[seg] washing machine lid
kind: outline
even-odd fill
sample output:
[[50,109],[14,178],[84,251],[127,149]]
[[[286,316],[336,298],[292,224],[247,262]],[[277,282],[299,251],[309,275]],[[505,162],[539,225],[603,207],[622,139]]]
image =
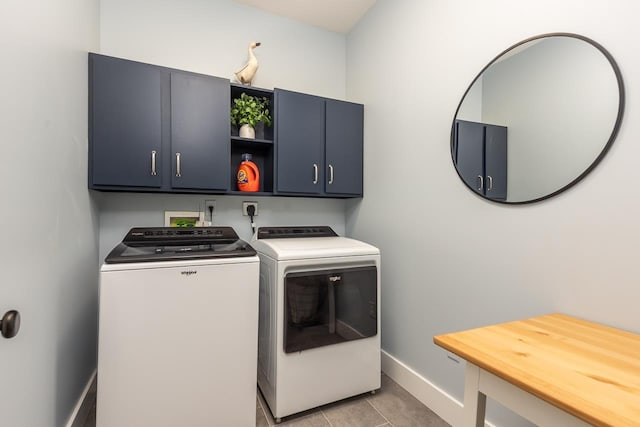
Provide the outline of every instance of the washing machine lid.
[[146,228],[138,227],[130,230],[121,243],[114,248],[105,259],[105,264],[111,264],[201,259],[247,257],[256,255],[255,250],[247,243],[239,238],[235,231],[230,227],[191,227],[187,228],[171,227],[150,227]]
[[353,239],[339,236],[328,227],[306,226],[304,227],[261,227],[258,231],[258,240],[254,240],[251,244],[256,251],[277,260],[286,260],[320,258],[371,255],[379,255],[379,249],[366,243]]

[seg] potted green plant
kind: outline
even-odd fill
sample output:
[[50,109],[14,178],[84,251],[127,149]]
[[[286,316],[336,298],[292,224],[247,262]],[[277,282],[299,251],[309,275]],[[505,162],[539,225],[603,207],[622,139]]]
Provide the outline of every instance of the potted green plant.
[[255,138],[255,128],[257,124],[262,123],[268,126],[272,126],[272,119],[268,108],[269,104],[269,100],[265,97],[258,97],[249,95],[242,93],[240,97],[233,100],[233,104],[230,112],[231,124],[235,126],[240,126],[239,133],[239,137],[251,138]]

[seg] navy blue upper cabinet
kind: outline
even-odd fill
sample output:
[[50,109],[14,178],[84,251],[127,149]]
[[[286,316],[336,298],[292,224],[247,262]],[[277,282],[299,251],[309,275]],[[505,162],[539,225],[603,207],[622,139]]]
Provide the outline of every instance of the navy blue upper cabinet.
[[276,182],[277,192],[317,194],[323,192],[324,174],[324,157],[325,119],[324,115],[325,103],[323,98],[284,90],[275,89],[275,119],[277,148],[276,161],[277,178]]
[[277,175],[276,188],[278,193],[299,193],[312,195],[347,196],[362,196],[363,150],[363,105],[292,92],[280,89],[275,89],[277,151],[276,155]]
[[[260,195],[278,195],[318,197],[361,197],[363,189],[363,105],[280,89],[270,90],[232,84],[226,79],[91,53],[89,57],[89,189],[108,191],[228,194],[238,194],[235,172],[243,153],[249,153],[260,170]],[[273,117],[273,130],[267,128],[264,137],[255,139],[242,138],[232,132],[230,122],[230,102],[245,93],[269,99]]]
[[460,120],[455,121],[453,154],[454,163],[461,178],[467,185],[477,193],[494,200],[504,201],[507,197],[507,127]]
[[230,147],[229,143],[230,127],[229,113],[230,105],[230,87],[228,81],[220,78],[173,71],[171,77],[171,187],[178,189],[224,190],[229,189],[230,157]]
[[156,188],[161,187],[161,73],[156,67],[124,60],[96,55],[90,55],[90,104],[89,108],[90,132],[90,185],[129,186]]
[[226,192],[229,187],[230,162],[229,123],[230,93],[229,80],[94,54],[90,54],[90,103],[90,165],[89,178],[90,188],[104,190],[182,192]]
[[326,135],[325,155],[326,163],[325,170],[326,174],[325,183],[325,192],[329,194],[352,195],[362,195],[363,189],[363,118],[364,110],[363,105],[353,103],[326,99],[326,125],[325,129]]

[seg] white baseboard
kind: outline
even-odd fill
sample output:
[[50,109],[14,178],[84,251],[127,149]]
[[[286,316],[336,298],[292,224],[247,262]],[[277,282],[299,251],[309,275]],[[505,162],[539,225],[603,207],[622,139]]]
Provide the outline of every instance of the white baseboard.
[[65,426],[68,427],[73,427],[77,417],[81,410],[84,402],[94,380],[96,376],[96,370],[94,370],[80,396],[78,401],[67,422]]
[[[450,425],[455,426],[460,426],[463,414],[463,404],[459,401],[441,389],[408,366],[388,353],[383,350],[381,352],[381,363],[383,372],[434,412]],[[486,422],[485,427],[495,427],[492,423]]]

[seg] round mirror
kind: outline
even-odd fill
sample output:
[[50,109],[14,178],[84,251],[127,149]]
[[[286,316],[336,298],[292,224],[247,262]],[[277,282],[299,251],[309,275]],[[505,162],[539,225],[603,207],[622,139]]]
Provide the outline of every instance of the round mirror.
[[515,204],[535,202],[555,195],[577,183],[601,160],[615,138],[622,118],[624,105],[624,90],[621,74],[613,58],[602,46],[587,38],[575,34],[555,33],[530,38],[515,45],[505,51],[485,67],[470,85],[458,107],[452,127],[451,144],[453,162],[460,177],[467,186],[477,194],[492,201]]

